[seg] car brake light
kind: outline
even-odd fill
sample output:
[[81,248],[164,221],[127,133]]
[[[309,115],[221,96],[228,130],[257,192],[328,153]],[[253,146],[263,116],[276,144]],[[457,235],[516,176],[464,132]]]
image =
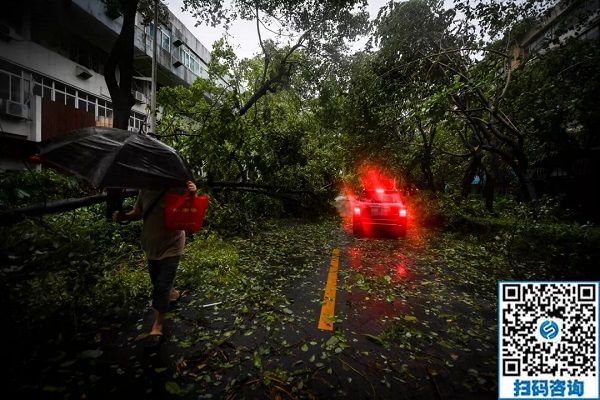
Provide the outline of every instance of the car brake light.
[[376,193],[381,194],[385,193],[384,192],[384,189],[376,189]]
[[360,215],[361,211],[362,210],[358,207],[355,207],[354,209],[354,213],[358,215]]
[[407,210],[405,209],[400,209],[399,212],[399,216],[402,217],[406,217],[407,215]]

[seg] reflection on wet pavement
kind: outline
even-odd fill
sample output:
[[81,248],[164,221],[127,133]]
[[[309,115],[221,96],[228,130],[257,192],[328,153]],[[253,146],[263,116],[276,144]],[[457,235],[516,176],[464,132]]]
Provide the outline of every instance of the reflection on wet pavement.
[[[496,365],[495,294],[482,285],[490,279],[482,275],[477,260],[464,260],[460,252],[449,249],[441,234],[411,225],[406,237],[400,239],[380,238],[357,239],[340,227],[337,219],[313,223],[286,221],[251,238],[230,239],[238,261],[229,265],[203,269],[203,278],[168,316],[165,344],[155,351],[146,351],[135,339],[153,318],[149,311],[144,321],[135,318],[105,332],[94,346],[101,350],[95,359],[80,359],[75,355],[65,355],[64,360],[77,360],[77,373],[70,382],[63,379],[60,360],[53,370],[57,376],[43,382],[52,389],[59,380],[77,398],[108,398],[116,393],[138,397],[198,399],[210,398],[251,399],[366,399],[452,399],[477,399],[494,398]],[[327,274],[334,248],[340,249],[334,322],[334,331],[324,331],[317,328]],[[221,304],[206,309],[203,305],[216,302]]]
[[[372,360],[375,352],[385,361],[381,371],[375,374],[378,381],[395,382],[408,382],[411,389],[392,387],[413,398],[495,398],[496,349],[495,292],[480,296],[477,291],[465,290],[479,273],[468,268],[457,270],[440,261],[435,255],[446,250],[435,233],[417,226],[414,219],[409,219],[409,228],[405,238],[393,239],[382,236],[363,239],[353,237],[349,207],[341,206],[342,227],[346,235],[346,250],[343,254],[343,264],[348,268],[340,270],[338,329],[343,331],[360,348],[368,347],[366,341],[377,345],[369,351],[368,358]],[[365,360],[367,356],[358,349],[353,356],[354,360]],[[365,369],[364,374],[373,374],[377,370]]]

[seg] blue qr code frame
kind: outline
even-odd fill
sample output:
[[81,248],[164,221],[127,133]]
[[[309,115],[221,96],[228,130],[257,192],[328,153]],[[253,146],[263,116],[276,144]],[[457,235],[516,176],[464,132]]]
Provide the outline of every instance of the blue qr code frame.
[[[498,281],[498,396],[499,400],[528,399],[600,399],[600,371],[598,365],[600,357],[600,344],[599,340],[600,324],[599,312],[600,306],[600,282],[596,281]],[[546,373],[524,379],[521,363],[528,361],[527,356],[532,346],[542,354],[535,354],[546,360],[548,348],[554,346],[553,339],[563,332],[562,328],[573,328],[573,323],[588,328],[593,324],[593,329],[581,330],[586,336],[582,340],[594,339],[590,349],[586,341],[584,354],[573,355],[574,362],[582,364],[586,372],[590,371],[586,363],[593,362],[590,376],[563,376],[564,368],[559,369],[560,376],[550,376]],[[508,307],[510,316],[512,311],[518,317],[524,317],[520,311],[539,317],[533,321],[525,319],[525,329],[516,329],[517,336],[525,334],[531,337],[521,337],[516,339],[518,344],[520,339],[526,340],[527,350],[524,355],[503,354],[507,343],[512,344],[516,338],[504,338],[503,334],[512,329],[505,330],[504,318],[507,305],[513,303],[513,308]],[[565,295],[556,303],[561,304],[568,300],[574,301],[565,307],[570,311],[584,307],[584,316],[565,315],[558,312],[558,316],[550,313],[551,317],[545,316],[555,299],[543,297],[547,288],[552,288],[545,293],[550,296]],[[540,287],[542,296],[536,298],[537,304],[542,310],[531,308],[532,294],[540,294]],[[567,330],[565,338],[568,344],[572,345],[573,335],[579,339],[575,333]],[[591,360],[584,357],[593,350]],[[566,366],[563,357],[559,357],[562,366]],[[562,336],[560,336],[555,347],[559,346]],[[531,370],[523,369],[531,376]],[[542,343],[531,343],[537,341]]]

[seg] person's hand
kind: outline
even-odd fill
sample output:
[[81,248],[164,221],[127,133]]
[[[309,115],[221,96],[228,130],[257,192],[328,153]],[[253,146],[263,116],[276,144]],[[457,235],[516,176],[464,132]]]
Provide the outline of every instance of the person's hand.
[[186,182],[187,190],[190,192],[195,193],[197,190],[197,188],[194,182],[190,181],[188,181]]

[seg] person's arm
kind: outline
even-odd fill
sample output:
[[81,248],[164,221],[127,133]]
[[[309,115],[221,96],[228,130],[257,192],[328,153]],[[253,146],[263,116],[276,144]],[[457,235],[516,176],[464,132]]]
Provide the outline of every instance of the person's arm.
[[127,212],[118,211],[114,211],[112,216],[113,222],[120,221],[126,221],[124,220],[131,221],[138,220],[142,218],[143,214],[142,211],[141,200],[139,196],[133,208],[133,209]]
[[113,222],[120,221],[128,220],[129,221],[138,220],[142,218],[142,215],[140,211],[136,208],[133,209],[127,212],[118,211],[114,211],[112,216]]
[[187,190],[192,193],[193,193],[197,191],[197,188],[194,182],[190,181],[188,181],[186,182]]

